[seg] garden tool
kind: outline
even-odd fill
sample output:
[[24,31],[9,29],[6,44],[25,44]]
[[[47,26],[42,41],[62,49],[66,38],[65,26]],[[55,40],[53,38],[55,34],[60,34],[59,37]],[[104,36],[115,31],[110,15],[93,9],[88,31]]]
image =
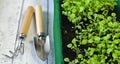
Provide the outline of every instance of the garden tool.
[[49,51],[50,51],[50,42],[48,34],[46,37],[44,30],[44,27],[42,13],[42,9],[40,5],[37,5],[35,9],[36,23],[37,37],[34,37],[34,43],[36,52],[39,58],[44,61],[45,60],[47,59]]
[[30,5],[27,9],[25,16],[23,20],[23,23],[21,27],[17,41],[15,43],[15,48],[14,52],[11,51],[9,52],[13,54],[11,57],[7,55],[4,55],[10,58],[12,58],[12,64],[14,59],[14,58],[20,54],[18,53],[24,54],[24,45],[23,41],[27,35],[29,28],[32,18],[34,10],[35,9],[31,6]]
[[[35,37],[34,42],[35,40],[35,47],[37,54],[40,58],[40,59],[44,60],[47,59],[48,54],[50,50],[50,45],[49,36],[46,37],[44,31],[43,23],[42,12],[41,6],[37,5],[36,8],[36,21],[37,35],[39,36]],[[10,51],[11,54],[12,52],[13,56],[9,57],[11,56],[5,55],[6,56],[10,58],[12,58],[12,64],[14,59],[14,58],[19,55],[19,53],[23,54],[24,52],[24,46],[23,39],[24,41],[26,34],[27,36],[28,31],[31,21],[33,15],[34,9],[32,6],[29,6],[26,12],[26,14],[24,18],[23,23],[21,27],[21,28],[18,38],[16,42],[17,42],[15,45],[15,51],[14,52]]]

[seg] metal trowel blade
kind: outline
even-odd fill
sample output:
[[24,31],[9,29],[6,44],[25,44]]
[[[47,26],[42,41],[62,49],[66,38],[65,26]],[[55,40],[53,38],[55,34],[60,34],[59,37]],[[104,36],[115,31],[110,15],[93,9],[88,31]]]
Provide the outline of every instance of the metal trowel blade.
[[34,41],[35,49],[36,52],[38,57],[42,60],[45,61],[47,59],[48,55],[49,49],[46,48],[45,46],[46,46],[50,47],[48,43],[49,43],[48,39],[49,40],[48,36],[46,39],[47,41],[46,40],[44,45],[41,44],[42,41],[40,40],[36,37],[34,37]]
[[45,45],[44,43],[44,49],[45,53],[49,54],[50,50],[50,39],[48,34],[46,37]]

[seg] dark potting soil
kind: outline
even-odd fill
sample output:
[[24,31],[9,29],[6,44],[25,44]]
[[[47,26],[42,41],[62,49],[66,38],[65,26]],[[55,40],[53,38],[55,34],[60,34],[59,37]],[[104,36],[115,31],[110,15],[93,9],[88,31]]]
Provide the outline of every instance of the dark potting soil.
[[64,58],[67,57],[71,59],[72,60],[73,58],[74,60],[76,55],[71,49],[67,48],[67,44],[71,43],[71,41],[75,36],[75,32],[74,31],[76,30],[71,27],[73,26],[72,23],[69,22],[67,18],[63,15],[62,16],[62,39],[63,45],[62,43],[63,49],[63,54]]
[[[66,16],[62,15],[62,12],[61,12],[61,20],[63,21],[61,23],[63,24],[61,25],[61,30],[62,30],[62,49],[63,49],[63,56],[65,59],[67,57],[72,60],[76,58],[76,55],[75,52],[72,51],[71,49],[68,48],[67,46],[69,43],[71,43],[72,40],[76,35],[75,35],[75,29],[74,28],[72,28],[72,26],[75,26],[70,22],[69,21]],[[62,0],[60,1],[60,4],[62,4]],[[60,11],[62,11],[62,8],[60,8]],[[68,63],[64,62],[65,64],[68,64]],[[61,6],[60,6],[61,7]]]

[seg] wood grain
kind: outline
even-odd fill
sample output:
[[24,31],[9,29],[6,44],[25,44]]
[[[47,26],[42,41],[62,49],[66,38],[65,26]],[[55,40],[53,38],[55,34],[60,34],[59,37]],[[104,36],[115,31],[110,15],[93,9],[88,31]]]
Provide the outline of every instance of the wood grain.
[[44,25],[43,20],[42,9],[40,5],[37,5],[35,9],[36,22],[36,24],[37,34],[40,35],[42,33],[44,33]]
[[27,35],[30,25],[32,18],[34,10],[35,9],[31,6],[30,5],[27,9],[26,13],[24,17],[22,26],[20,32],[22,34]]

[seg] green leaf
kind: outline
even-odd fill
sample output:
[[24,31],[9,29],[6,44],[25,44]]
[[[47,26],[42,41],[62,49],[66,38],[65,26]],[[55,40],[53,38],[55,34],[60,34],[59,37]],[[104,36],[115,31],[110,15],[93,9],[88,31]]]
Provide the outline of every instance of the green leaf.
[[115,17],[116,15],[116,13],[112,13],[111,16]]
[[112,53],[112,56],[115,60],[118,56],[117,53]]
[[104,26],[99,26],[98,29],[100,33],[102,33],[104,29]]
[[85,8],[82,6],[80,6],[80,10],[78,11],[83,12]]
[[[74,32],[77,34],[79,34],[79,31],[77,30]],[[77,38],[78,38],[78,37],[77,36]]]
[[75,44],[76,44],[77,40],[76,38],[73,38],[72,43]]
[[96,19],[98,15],[99,14],[93,14],[94,18]]
[[101,59],[101,63],[104,64],[105,64],[105,59]]
[[87,21],[87,18],[83,18],[84,21]]
[[95,43],[99,43],[100,41],[100,37],[96,36],[94,37]]
[[93,15],[93,12],[88,12],[88,16]]
[[118,50],[114,50],[116,54],[117,53],[119,55],[120,55],[120,51]]
[[76,8],[72,9],[72,13],[76,13],[78,11],[75,9]]
[[92,16],[90,15],[88,15],[88,19],[92,19]]
[[109,15],[107,18],[108,21],[111,21],[112,19],[111,15],[110,17]]
[[118,39],[116,39],[112,42],[115,44],[116,44],[120,43],[120,40]]
[[100,49],[105,47],[105,43],[103,42],[102,42],[96,46]]
[[113,50],[114,49],[111,48],[107,49],[107,54],[111,54],[109,53],[113,51]]
[[108,25],[110,27],[115,28],[119,26],[120,25],[116,22],[109,22]]
[[104,17],[102,14],[100,15],[97,16],[101,19],[104,19]]
[[82,54],[78,54],[78,58],[83,58],[83,55]]
[[92,38],[88,40],[89,43],[93,43],[93,39]]
[[91,38],[92,36],[92,34],[88,34],[88,37]]
[[70,17],[70,19],[74,19],[75,18],[75,14],[71,14]]
[[62,7],[70,5],[69,4],[69,2],[64,2],[64,6],[63,4]]
[[62,10],[62,14],[67,15],[67,12],[63,11]]
[[106,53],[106,50],[104,48],[102,51],[102,54]]
[[106,40],[110,39],[111,35],[112,34],[108,34],[102,38],[105,40]]
[[79,62],[78,59],[75,59],[75,63],[77,64]]
[[73,62],[69,62],[69,64],[76,64]]
[[91,57],[94,53],[95,49],[94,48],[90,48],[90,55]]
[[120,33],[114,33],[116,34],[112,37],[115,38],[119,38],[120,37]]
[[79,29],[81,29],[83,28],[79,25],[75,26]]
[[85,5],[87,6],[90,2],[90,0],[85,0]]
[[65,63],[66,62],[70,62],[70,59],[68,58],[64,58]]
[[79,41],[75,38],[73,38],[72,42],[74,47],[78,47],[77,46],[76,42]]
[[81,44],[86,45],[87,43],[87,39],[83,39],[81,43]]
[[120,50],[120,46],[116,48],[118,49],[119,50]]
[[112,27],[113,25],[112,21],[111,23],[110,21],[108,24],[109,27]]
[[117,29],[116,27],[115,32],[120,32],[120,29],[118,27]]
[[72,46],[71,42],[70,44],[67,45],[68,48],[71,48]]
[[111,27],[115,28],[119,26],[120,25],[116,22],[113,22],[113,26]]
[[99,25],[104,27],[107,22],[105,19],[100,22],[99,21]]
[[100,64],[100,62],[96,59],[98,58],[95,54],[94,56],[90,58],[87,62],[87,64]]

